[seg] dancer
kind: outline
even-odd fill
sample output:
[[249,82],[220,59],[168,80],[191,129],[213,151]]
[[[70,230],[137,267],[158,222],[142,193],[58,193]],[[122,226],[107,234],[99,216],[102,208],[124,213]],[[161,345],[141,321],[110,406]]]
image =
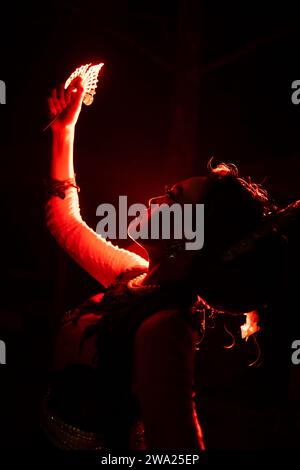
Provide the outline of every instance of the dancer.
[[184,240],[140,240],[149,255],[149,262],[134,253],[120,248],[107,241],[85,224],[81,217],[73,163],[73,148],[75,129],[80,112],[84,93],[81,79],[77,77],[65,91],[64,86],[54,91],[48,101],[52,117],[56,117],[51,126],[53,139],[49,195],[46,210],[48,227],[60,246],[85,270],[105,288],[105,293],[97,296],[65,315],[58,336],[55,352],[55,372],[52,386],[44,402],[44,428],[55,445],[65,448],[121,449],[202,450],[205,445],[194,402],[194,354],[199,335],[200,319],[194,306],[199,296],[215,308],[237,314],[254,311],[268,299],[280,264],[270,240],[249,253],[230,258],[231,248],[257,229],[274,209],[266,192],[259,186],[240,179],[236,166],[223,164],[209,170],[206,177],[193,177],[168,187],[165,194],[149,201],[156,204],[205,204],[205,240],[203,249],[196,252],[184,249]]

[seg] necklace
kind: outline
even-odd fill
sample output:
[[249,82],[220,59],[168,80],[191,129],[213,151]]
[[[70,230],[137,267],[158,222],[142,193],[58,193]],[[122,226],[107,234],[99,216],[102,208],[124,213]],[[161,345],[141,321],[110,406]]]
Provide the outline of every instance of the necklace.
[[143,274],[137,276],[129,281],[128,280],[127,286],[129,290],[135,293],[140,294],[149,293],[156,290],[160,288],[161,287],[157,284],[146,285],[142,285],[142,281],[144,280],[147,275],[147,273],[143,273]]

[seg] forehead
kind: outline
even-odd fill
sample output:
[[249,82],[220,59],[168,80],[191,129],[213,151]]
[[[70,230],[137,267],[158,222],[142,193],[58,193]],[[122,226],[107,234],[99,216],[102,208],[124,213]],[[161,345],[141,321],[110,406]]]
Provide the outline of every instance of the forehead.
[[187,202],[193,203],[200,202],[202,198],[204,191],[205,183],[207,178],[205,177],[196,176],[177,182],[175,186],[179,186],[182,190],[183,199]]

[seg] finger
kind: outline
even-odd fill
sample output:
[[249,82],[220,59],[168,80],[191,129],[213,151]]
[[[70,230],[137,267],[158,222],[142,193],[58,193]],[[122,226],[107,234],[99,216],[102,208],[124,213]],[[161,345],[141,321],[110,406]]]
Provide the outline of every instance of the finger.
[[55,106],[57,114],[60,114],[62,111],[63,110],[60,103],[58,99],[57,92],[57,90],[53,88],[51,96],[53,103],[54,107]]
[[77,91],[76,90],[78,85],[79,87],[81,82],[82,84],[82,77],[80,76],[78,76],[74,78],[69,84],[66,91],[71,92]]
[[80,76],[79,76],[75,78],[74,83],[74,84],[76,87],[76,88],[80,87],[79,88],[83,87],[83,78]]
[[48,106],[50,113],[51,118],[53,115],[53,117],[57,115],[57,111],[55,106],[54,105],[53,100],[50,96],[48,99]]
[[71,100],[73,92],[77,90],[76,89],[73,84],[74,83],[74,79],[69,85],[65,91],[65,99],[67,104],[69,104]]
[[67,105],[70,104],[71,98],[71,94],[72,92],[70,86],[68,86],[68,87],[65,91],[65,100]]
[[81,77],[77,77],[76,80],[75,82],[74,80],[74,87],[73,92],[71,95],[71,100],[73,105],[77,106],[81,105],[84,95],[84,90],[83,81]]
[[57,95],[57,91],[58,90],[54,89],[52,91],[52,96],[53,103],[56,109],[58,114],[60,114],[63,110],[63,109],[58,99]]
[[63,109],[65,109],[67,105],[66,106],[65,95],[64,84],[60,84],[59,88],[58,89],[58,98],[61,105]]
[[77,92],[77,88],[83,86],[83,82],[81,77],[79,76],[77,76],[71,81],[67,89],[66,90],[65,95],[66,103],[69,104],[70,104],[71,101],[73,101],[74,95],[72,94]]
[[81,76],[79,75],[73,79],[70,83],[68,87],[68,89],[70,89],[72,91],[78,87],[83,86],[83,80]]

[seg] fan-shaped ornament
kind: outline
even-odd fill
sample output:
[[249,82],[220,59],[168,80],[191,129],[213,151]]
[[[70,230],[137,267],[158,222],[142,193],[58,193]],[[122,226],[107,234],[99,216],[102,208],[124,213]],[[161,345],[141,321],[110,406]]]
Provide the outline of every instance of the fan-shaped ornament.
[[79,76],[83,79],[83,85],[85,93],[83,100],[84,105],[91,105],[93,101],[97,86],[98,80],[98,76],[101,69],[104,64],[102,63],[94,65],[90,63],[77,68],[70,76],[65,83],[65,89],[67,89],[70,84],[73,80]]
[[[83,103],[88,106],[92,104],[96,90],[98,82],[98,78],[100,71],[104,64],[104,63],[95,64],[89,63],[90,64],[83,65],[77,68],[68,78],[65,83],[64,88],[67,89],[70,84],[73,80],[79,76],[82,78],[84,91],[85,93],[83,99]],[[52,124],[57,118],[59,116],[55,116],[47,126],[43,129],[44,131],[49,128]]]

